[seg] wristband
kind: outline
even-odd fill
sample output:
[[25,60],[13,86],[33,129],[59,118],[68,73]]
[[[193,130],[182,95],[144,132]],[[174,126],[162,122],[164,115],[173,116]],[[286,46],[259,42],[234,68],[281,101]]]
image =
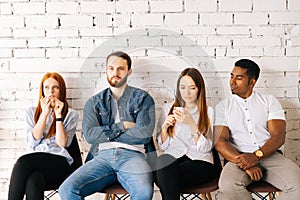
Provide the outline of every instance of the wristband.
[[60,121],[64,121],[63,120],[62,118],[56,118],[56,122]]

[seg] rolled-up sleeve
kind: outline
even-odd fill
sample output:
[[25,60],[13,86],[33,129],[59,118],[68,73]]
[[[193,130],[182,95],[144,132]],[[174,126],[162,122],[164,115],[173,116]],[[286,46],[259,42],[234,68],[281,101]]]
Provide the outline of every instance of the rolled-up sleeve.
[[33,151],[36,146],[40,143],[42,139],[40,139],[36,140],[33,136],[32,131],[35,125],[34,120],[34,114],[35,108],[31,107],[27,109],[25,114],[26,126],[26,135],[27,147],[29,151]]
[[225,105],[224,106],[225,102],[225,101],[224,101],[220,102],[220,103],[216,105],[215,110],[215,116],[214,125],[217,126],[228,126],[227,121],[226,123],[226,118],[225,114],[226,116]]
[[70,146],[73,137],[76,132],[78,121],[79,116],[78,112],[72,109],[69,109],[69,111],[64,121],[64,125],[65,131],[68,136],[68,142],[67,146]]
[[157,138],[159,147],[162,151],[163,150],[169,149],[168,148],[170,145],[172,138],[168,137],[167,138],[163,144],[161,138],[162,137],[158,137],[158,140]]

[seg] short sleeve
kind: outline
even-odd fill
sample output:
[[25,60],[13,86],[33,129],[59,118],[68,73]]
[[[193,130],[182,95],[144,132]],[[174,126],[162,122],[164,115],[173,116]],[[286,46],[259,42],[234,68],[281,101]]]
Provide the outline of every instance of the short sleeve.
[[223,101],[219,103],[215,106],[215,116],[214,125],[217,126],[228,126],[226,120],[225,102],[225,101]]
[[285,120],[284,110],[283,110],[281,105],[280,103],[274,96],[270,95],[268,97],[269,105],[268,116],[268,120],[277,119]]
[[74,110],[69,108],[69,111],[63,123],[64,123],[64,125],[65,131],[68,136],[68,142],[67,146],[70,146],[73,137],[76,131],[79,115],[77,111]]
[[214,109],[213,108],[209,106],[208,109],[208,115],[210,122],[211,127],[215,126],[214,125],[214,122],[215,118],[214,120],[215,116]]

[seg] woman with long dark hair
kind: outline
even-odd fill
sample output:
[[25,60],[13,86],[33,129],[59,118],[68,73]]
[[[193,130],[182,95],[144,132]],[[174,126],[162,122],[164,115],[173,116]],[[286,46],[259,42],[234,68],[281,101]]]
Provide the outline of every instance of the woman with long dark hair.
[[198,70],[194,68],[187,68],[181,72],[177,81],[176,94],[175,101],[171,104],[164,105],[158,124],[158,130],[157,134],[158,144],[162,152],[157,161],[156,182],[164,200],[180,200],[180,192],[182,188],[198,185],[211,179],[214,174],[212,148],[212,133],[213,109],[206,104],[205,84],[202,76]]
[[76,130],[78,119],[78,113],[74,110],[69,108],[66,95],[66,85],[62,76],[55,72],[53,73],[46,73],[42,79],[40,84],[39,97],[39,101],[37,107],[31,107],[26,110],[26,125],[27,141],[29,153],[22,156],[16,162],[12,171],[9,188],[8,200],[23,200],[25,194],[27,200],[44,200],[44,189],[46,185],[63,182],[70,171],[70,165],[72,164],[73,160],[66,149],[71,143]]

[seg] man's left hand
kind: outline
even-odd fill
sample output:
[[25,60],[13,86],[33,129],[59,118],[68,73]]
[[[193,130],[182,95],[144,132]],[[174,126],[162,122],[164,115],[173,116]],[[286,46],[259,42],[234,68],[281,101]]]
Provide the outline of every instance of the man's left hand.
[[259,159],[252,153],[244,153],[242,154],[241,154],[235,157],[237,159],[237,163],[236,163],[239,168],[243,170],[246,170],[256,165],[259,161]]

